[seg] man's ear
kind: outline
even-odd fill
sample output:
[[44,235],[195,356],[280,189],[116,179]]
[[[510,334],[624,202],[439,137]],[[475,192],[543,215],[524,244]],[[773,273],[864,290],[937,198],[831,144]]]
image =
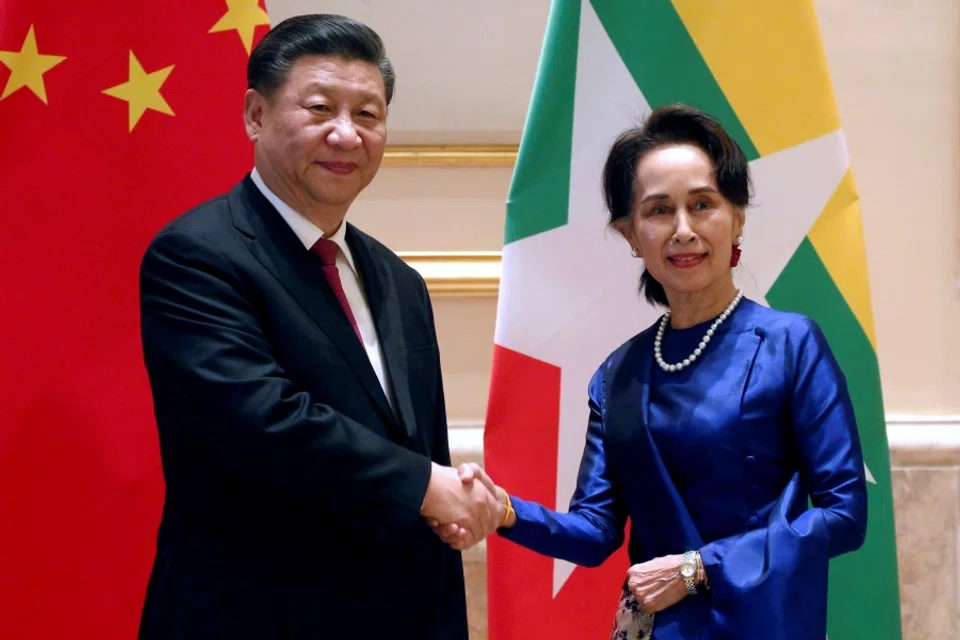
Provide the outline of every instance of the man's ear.
[[254,142],[256,141],[262,128],[262,121],[267,101],[266,97],[256,90],[251,88],[246,91],[244,95],[244,118],[245,128],[249,139]]

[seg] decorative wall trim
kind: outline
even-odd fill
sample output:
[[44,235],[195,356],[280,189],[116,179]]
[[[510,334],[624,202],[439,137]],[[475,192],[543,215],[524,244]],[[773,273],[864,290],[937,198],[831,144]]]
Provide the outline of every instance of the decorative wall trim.
[[[887,414],[887,433],[891,456],[891,464],[896,467],[921,467],[960,466],[960,414],[931,415]],[[449,438],[452,458],[455,464],[463,462],[483,462],[483,422],[476,420],[462,420],[449,422]]]
[[386,148],[381,166],[390,167],[513,167],[516,161],[518,145],[394,145]]
[[887,416],[887,431],[891,454],[891,464],[896,467],[923,467],[960,466],[960,415],[914,415],[892,414]]
[[417,270],[425,280],[430,294],[434,296],[496,296],[499,288],[502,253],[497,251],[483,252],[398,252],[399,256],[408,264]]
[[960,444],[960,414],[954,415],[947,414],[940,415],[887,414],[887,431],[891,444],[908,445],[943,443],[948,440]]
[[449,421],[448,426],[449,443],[452,461],[455,465],[464,462],[477,462],[482,464],[483,458],[483,423],[479,421]]

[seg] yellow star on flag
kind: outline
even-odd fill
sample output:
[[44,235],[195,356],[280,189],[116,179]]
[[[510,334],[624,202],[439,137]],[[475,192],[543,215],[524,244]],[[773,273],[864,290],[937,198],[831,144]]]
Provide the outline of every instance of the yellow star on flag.
[[173,69],[174,65],[147,74],[131,50],[129,60],[129,80],[125,83],[109,88],[102,92],[108,95],[129,102],[129,132],[133,129],[146,110],[150,109],[170,115],[175,114],[161,94],[160,89]]
[[52,55],[43,55],[38,52],[37,44],[33,25],[31,24],[20,51],[0,51],[0,62],[10,69],[11,73],[2,94],[0,100],[4,99],[17,90],[23,87],[28,88],[47,105],[47,97],[43,78],[43,74],[64,61],[67,57]]
[[251,51],[254,34],[257,26],[270,24],[267,12],[260,7],[259,0],[226,0],[228,10],[211,29],[208,33],[213,33],[231,30],[236,30],[249,56]]

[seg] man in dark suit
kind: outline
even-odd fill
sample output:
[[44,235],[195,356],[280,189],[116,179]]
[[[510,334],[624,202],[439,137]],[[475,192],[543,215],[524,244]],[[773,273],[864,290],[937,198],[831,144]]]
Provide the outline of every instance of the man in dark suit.
[[166,499],[140,629],[141,639],[368,638],[459,639],[468,637],[461,556],[432,533],[428,520],[459,526],[461,548],[481,539],[502,521],[505,511],[481,483],[462,482],[450,463],[438,346],[430,302],[423,279],[383,245],[343,220],[351,203],[377,172],[385,147],[387,110],[395,79],[379,36],[366,26],[338,15],[295,17],[272,28],[250,56],[244,108],[246,130],[254,145],[255,169],[228,193],[201,205],[172,222],[152,241],[141,266],[142,341],[154,400],[166,486]]

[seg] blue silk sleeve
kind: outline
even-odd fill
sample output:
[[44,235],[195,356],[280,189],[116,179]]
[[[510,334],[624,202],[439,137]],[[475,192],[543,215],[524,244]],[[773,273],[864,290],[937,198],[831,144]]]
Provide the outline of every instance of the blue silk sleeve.
[[[768,639],[824,636],[826,623],[827,570],[829,558],[858,549],[864,541],[867,522],[867,498],[864,467],[855,417],[845,379],[818,325],[806,319],[791,327],[788,343],[788,364],[794,362],[790,408],[791,424],[799,468],[772,511],[765,527],[704,545],[701,553],[711,589],[714,621],[738,637]],[[794,633],[780,635],[775,630],[793,629]],[[807,508],[808,496],[813,508]],[[760,630],[756,637],[751,630]]]
[[600,373],[598,372],[589,384],[589,404],[590,414],[585,446],[578,474],[577,485],[567,513],[561,513],[547,508],[537,503],[510,496],[518,517],[515,526],[501,532],[505,538],[543,555],[566,560],[587,567],[598,566],[623,544],[626,518],[626,507],[619,493],[607,463],[605,451]]

